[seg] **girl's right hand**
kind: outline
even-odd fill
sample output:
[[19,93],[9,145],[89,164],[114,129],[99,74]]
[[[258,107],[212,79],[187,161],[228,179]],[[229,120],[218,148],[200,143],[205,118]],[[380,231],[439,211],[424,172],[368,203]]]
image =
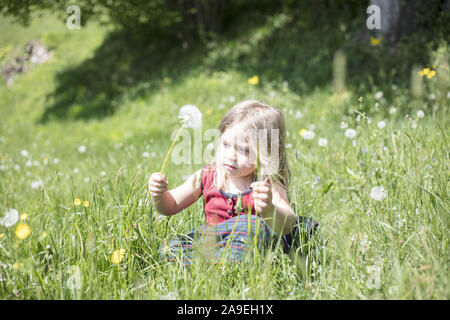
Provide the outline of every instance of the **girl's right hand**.
[[149,180],[148,186],[148,190],[149,190],[152,197],[155,198],[159,198],[164,192],[168,190],[168,183],[164,173],[162,177],[159,172],[157,172],[152,174]]

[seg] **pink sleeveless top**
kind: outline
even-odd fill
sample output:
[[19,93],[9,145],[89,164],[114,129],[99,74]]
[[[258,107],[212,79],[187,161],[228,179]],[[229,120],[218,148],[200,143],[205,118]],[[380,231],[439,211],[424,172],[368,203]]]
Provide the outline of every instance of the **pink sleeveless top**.
[[[239,194],[235,194],[225,192],[221,190],[217,190],[214,184],[214,178],[216,171],[215,165],[207,165],[203,167],[202,174],[202,181],[201,186],[203,197],[204,209],[207,225],[212,226],[216,225],[235,216],[243,214],[247,214],[248,206],[251,205],[252,213],[255,216],[254,202],[252,196],[253,192],[251,188]],[[242,198],[242,209],[237,208],[238,200],[240,194]]]

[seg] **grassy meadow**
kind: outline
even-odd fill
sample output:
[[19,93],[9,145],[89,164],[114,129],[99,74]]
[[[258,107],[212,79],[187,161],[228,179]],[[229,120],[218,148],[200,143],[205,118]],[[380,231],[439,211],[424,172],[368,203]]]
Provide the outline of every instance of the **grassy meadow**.
[[[147,33],[130,33],[91,23],[79,30],[69,30],[51,15],[36,17],[27,29],[0,16],[0,66],[21,54],[28,40],[39,39],[54,53],[51,60],[15,77],[13,86],[7,86],[2,77],[0,85],[0,219],[11,209],[17,210],[20,219],[10,226],[0,225],[0,299],[449,299],[449,125],[448,108],[450,100],[448,48],[445,43],[427,49],[430,56],[414,61],[417,70],[400,64],[394,72],[402,82],[392,81],[394,74],[382,69],[383,44],[358,44],[365,47],[357,56],[355,47],[344,47],[347,57],[347,89],[336,92],[332,87],[333,54],[350,40],[342,30],[324,32],[318,29],[300,32],[307,22],[292,22],[284,15],[277,15],[259,24],[240,25],[238,30],[204,45],[175,43],[173,39]],[[151,174],[160,170],[173,133],[178,127],[178,111],[184,104],[195,104],[203,113],[203,130],[217,127],[221,118],[230,107],[243,99],[257,99],[283,109],[287,123],[287,152],[291,173],[290,200],[298,215],[311,217],[320,223],[318,231],[310,242],[315,253],[308,255],[306,272],[287,256],[276,251],[264,258],[239,266],[196,263],[189,268],[159,259],[158,249],[177,234],[186,233],[204,223],[201,200],[172,218],[161,216],[146,204],[146,183]],[[169,161],[166,172],[171,189],[203,165],[177,165]],[[366,70],[357,65],[365,55]],[[431,78],[427,68],[436,72]],[[256,75],[258,81],[248,81]]]

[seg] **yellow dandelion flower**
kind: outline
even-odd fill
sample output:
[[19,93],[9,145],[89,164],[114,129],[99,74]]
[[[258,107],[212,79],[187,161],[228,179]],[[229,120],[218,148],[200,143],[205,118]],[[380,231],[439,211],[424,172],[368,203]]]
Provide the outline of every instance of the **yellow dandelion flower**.
[[435,70],[431,70],[427,75],[427,76],[430,80],[432,78],[436,75],[436,71]]
[[163,80],[164,83],[168,83],[169,82],[169,78],[168,77],[164,77]]
[[120,250],[116,250],[112,253],[111,260],[114,264],[118,264],[123,258],[125,254],[125,249],[118,249]]
[[22,221],[27,219],[28,218],[28,214],[26,213],[24,213],[20,215],[20,220]]
[[303,136],[304,133],[308,131],[307,129],[303,128],[299,130],[299,135],[302,136]]
[[211,115],[212,113],[212,109],[211,108],[207,110],[206,111],[205,113],[208,115]]
[[425,68],[422,70],[424,75],[428,75],[431,70],[430,68]]
[[4,237],[4,233],[0,233],[0,239],[3,239]]
[[16,237],[21,240],[28,238],[31,232],[31,231],[30,227],[27,224],[23,223],[19,223],[17,226],[15,233]]
[[89,208],[89,200],[88,202],[87,200],[83,202],[83,206],[87,208],[88,206]]
[[252,85],[255,85],[259,83],[259,77],[256,75],[254,75],[254,76],[248,79],[248,83]]
[[370,45],[372,46],[376,46],[380,44],[380,39],[376,38],[371,36],[370,39]]
[[424,76],[424,74],[423,70],[422,70],[417,73],[421,76]]
[[77,197],[74,201],[74,205],[77,206],[79,206],[81,204],[81,200],[78,198]]

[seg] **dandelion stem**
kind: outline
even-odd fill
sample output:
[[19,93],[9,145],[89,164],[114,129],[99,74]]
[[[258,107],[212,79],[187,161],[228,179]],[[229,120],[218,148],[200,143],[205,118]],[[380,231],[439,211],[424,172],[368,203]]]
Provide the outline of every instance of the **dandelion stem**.
[[184,127],[183,125],[178,131],[167,154],[164,161],[160,174],[162,176],[164,172],[165,167],[170,154],[171,153],[174,146],[177,140],[180,135],[182,130]]

